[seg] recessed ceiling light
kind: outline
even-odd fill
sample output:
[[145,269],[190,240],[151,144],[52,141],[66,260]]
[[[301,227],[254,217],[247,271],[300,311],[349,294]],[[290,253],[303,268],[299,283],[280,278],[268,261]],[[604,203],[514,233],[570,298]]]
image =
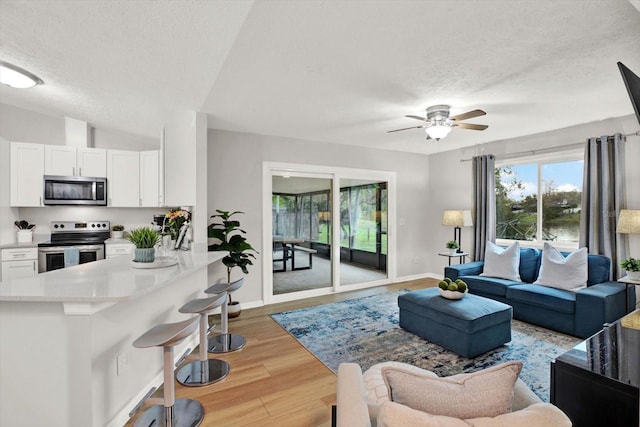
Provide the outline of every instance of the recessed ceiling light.
[[0,60],[0,81],[1,83],[14,88],[28,88],[45,83],[42,80],[33,74],[21,68],[9,63]]

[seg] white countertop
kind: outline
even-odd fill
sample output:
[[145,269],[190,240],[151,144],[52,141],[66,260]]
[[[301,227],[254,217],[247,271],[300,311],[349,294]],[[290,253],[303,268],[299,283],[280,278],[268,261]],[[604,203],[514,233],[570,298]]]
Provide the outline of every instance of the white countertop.
[[178,264],[170,267],[151,269],[139,269],[131,267],[131,260],[126,257],[117,257],[79,265],[73,267],[42,273],[32,277],[17,278],[6,282],[0,282],[0,301],[62,302],[79,303],[109,303],[134,299],[160,288],[194,272],[224,257],[224,252],[171,251],[168,255],[178,257]]

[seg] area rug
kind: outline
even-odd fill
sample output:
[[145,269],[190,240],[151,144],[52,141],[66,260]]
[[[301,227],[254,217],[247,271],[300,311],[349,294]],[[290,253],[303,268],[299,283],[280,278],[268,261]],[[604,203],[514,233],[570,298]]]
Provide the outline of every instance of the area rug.
[[374,364],[386,361],[400,361],[434,371],[440,376],[447,376],[465,372],[473,372],[505,361],[520,360],[524,362],[520,378],[544,401],[549,402],[550,362],[582,340],[573,337],[515,320],[512,321],[512,341],[496,349],[469,360],[437,345],[403,330],[399,327],[397,297],[408,290],[403,290],[274,314],[270,316],[329,368],[336,372],[339,364],[343,362],[354,362],[359,364],[364,371]]

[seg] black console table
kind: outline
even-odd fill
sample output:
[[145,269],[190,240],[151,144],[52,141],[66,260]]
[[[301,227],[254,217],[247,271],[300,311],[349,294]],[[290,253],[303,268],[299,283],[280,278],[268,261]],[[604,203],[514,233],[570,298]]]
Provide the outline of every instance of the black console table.
[[640,348],[640,330],[636,329],[640,315],[640,309],[624,318],[610,325],[557,358],[551,365],[551,378],[550,401],[564,412],[571,420],[574,427],[606,426],[615,427],[639,427]]

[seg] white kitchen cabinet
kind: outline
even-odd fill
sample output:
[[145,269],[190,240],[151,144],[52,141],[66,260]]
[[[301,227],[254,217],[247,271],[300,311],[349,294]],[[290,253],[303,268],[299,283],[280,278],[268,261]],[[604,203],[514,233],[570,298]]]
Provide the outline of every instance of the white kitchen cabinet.
[[102,177],[106,176],[107,158],[105,149],[89,148],[80,148],[68,146],[45,145],[45,175],[75,176],[81,176]]
[[33,207],[42,206],[44,165],[44,145],[30,143],[12,142],[10,150],[10,203],[12,207]]
[[148,151],[140,152],[140,206],[151,207],[155,207],[160,206],[159,192],[159,168],[160,152],[156,150],[157,151]]
[[77,151],[76,147],[52,145],[45,145],[45,175],[71,176],[75,176],[77,171],[76,167],[77,159]]
[[77,148],[77,159],[78,175],[92,177],[105,177],[107,174],[107,150],[98,148]]
[[108,259],[120,256],[131,256],[133,259],[133,252],[135,248],[135,245],[131,243],[109,243],[105,242],[105,255],[107,259]]
[[7,248],[9,249],[1,249],[2,269],[1,281],[7,281],[11,279],[22,277],[35,276],[38,272],[38,252],[37,248]]
[[140,153],[136,152],[120,150],[107,150],[107,182],[108,206],[115,207],[140,207]]

